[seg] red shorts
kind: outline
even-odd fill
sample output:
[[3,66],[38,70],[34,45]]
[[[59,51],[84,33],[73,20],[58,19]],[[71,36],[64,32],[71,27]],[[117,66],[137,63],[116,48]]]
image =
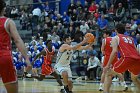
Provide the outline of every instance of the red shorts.
[[126,71],[127,70],[128,70],[135,75],[136,75],[140,74],[140,59],[126,58],[122,58],[116,62],[113,67],[114,71],[120,73],[122,73]]
[[[104,56],[103,66],[104,68],[107,64],[109,60],[110,56]],[[112,63],[112,67],[115,63],[116,62],[118,61],[118,59],[119,58],[115,57]]]
[[15,68],[13,64],[13,61],[12,56],[7,55],[9,56],[6,55],[4,56],[0,56],[0,75],[2,78],[2,80],[4,84],[8,83],[12,83],[17,82],[17,77]]
[[54,70],[51,65],[48,65],[42,64],[42,73],[41,71],[42,75],[49,75],[53,73],[54,71]]

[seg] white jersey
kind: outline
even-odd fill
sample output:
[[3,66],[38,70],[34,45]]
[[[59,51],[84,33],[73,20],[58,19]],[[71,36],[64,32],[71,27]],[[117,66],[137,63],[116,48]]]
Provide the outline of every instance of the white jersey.
[[59,66],[65,67],[66,66],[70,66],[70,62],[73,54],[73,50],[67,50],[63,52],[61,52],[59,51],[57,55],[56,65],[54,66],[61,67]]

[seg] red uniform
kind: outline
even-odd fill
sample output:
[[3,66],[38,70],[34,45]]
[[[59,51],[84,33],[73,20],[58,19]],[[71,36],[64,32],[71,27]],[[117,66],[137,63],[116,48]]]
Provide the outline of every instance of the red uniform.
[[115,63],[113,69],[114,67],[114,71],[121,73],[126,71],[127,70],[128,70],[134,74],[137,75],[140,73],[140,56],[138,52],[135,47],[133,39],[131,37],[120,34],[118,36],[119,40],[118,49],[120,52],[121,56],[120,60]]
[[1,17],[0,20],[0,75],[2,78],[3,83],[12,83],[17,81],[16,73],[13,63],[13,61],[11,47],[11,39],[9,33],[6,29],[6,25],[8,20],[9,19],[5,17]]
[[[112,39],[111,37],[109,37],[105,38],[104,42],[105,40],[105,44],[104,48],[105,54],[103,63],[103,67],[105,67],[107,64],[109,60],[110,56],[110,55],[112,51],[111,43]],[[112,63],[113,66],[114,64],[114,63],[118,61],[117,54]]]
[[54,52],[53,48],[51,52],[49,52],[49,51],[46,47],[45,52],[46,50],[46,56],[44,56],[44,63],[42,65],[42,75],[50,75],[53,71],[54,73],[54,70],[51,65],[52,63],[52,57],[54,56]]

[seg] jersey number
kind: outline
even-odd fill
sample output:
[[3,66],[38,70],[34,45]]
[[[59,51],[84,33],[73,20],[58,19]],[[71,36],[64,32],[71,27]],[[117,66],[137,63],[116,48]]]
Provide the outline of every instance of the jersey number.
[[127,43],[132,44],[132,40],[128,37],[121,37],[123,38],[125,43]]

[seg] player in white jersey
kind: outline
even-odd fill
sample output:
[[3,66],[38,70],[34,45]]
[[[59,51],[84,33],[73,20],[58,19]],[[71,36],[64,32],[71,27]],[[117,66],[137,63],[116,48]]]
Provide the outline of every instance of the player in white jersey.
[[71,45],[71,39],[69,35],[65,35],[63,38],[64,44],[63,43],[59,49],[59,53],[58,51],[57,58],[55,68],[62,77],[63,78],[63,82],[65,87],[65,89],[67,92],[68,93],[72,93],[73,84],[72,83],[72,73],[70,67],[70,63],[73,53],[74,50],[83,50],[87,49],[91,47],[91,44],[85,46],[81,46],[86,43],[89,38],[85,38],[82,42],[74,46]]

